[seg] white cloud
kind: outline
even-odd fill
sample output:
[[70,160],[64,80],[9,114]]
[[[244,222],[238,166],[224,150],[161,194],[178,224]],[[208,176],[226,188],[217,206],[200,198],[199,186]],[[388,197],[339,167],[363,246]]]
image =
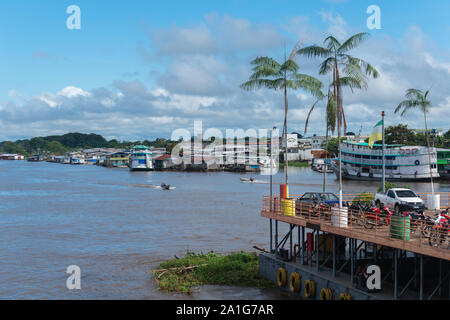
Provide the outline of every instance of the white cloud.
[[[323,11],[320,15],[328,28],[326,32],[311,25],[306,17],[298,16],[286,19],[284,25],[254,24],[245,19],[212,14],[196,25],[186,27],[174,26],[151,33],[151,60],[159,62],[158,72],[152,73],[152,85],[137,81],[114,80],[111,86],[91,89],[84,89],[71,85],[54,92],[46,92],[30,97],[19,96],[15,89],[10,90],[11,102],[0,102],[0,131],[14,138],[63,133],[70,131],[94,132],[119,139],[142,139],[162,136],[169,137],[175,128],[190,128],[195,120],[203,120],[204,127],[229,128],[269,128],[275,125],[282,129],[284,103],[282,91],[259,90],[251,92],[244,91],[238,87],[251,73],[250,61],[259,54],[279,58],[283,56],[283,40],[287,38],[288,48],[296,43],[298,39],[305,40],[305,45],[320,44],[332,29],[338,38],[350,35],[350,27],[340,15]],[[404,96],[405,90],[409,88],[431,89],[430,97],[434,105],[429,115],[430,126],[448,130],[448,117],[442,116],[450,113],[449,53],[441,50],[416,26],[408,29],[402,39],[394,40],[388,37],[375,36],[351,54],[366,59],[382,73],[379,79],[369,81],[368,91],[344,91],[344,105],[349,131],[358,132],[361,126],[364,134],[369,131],[382,109],[388,113],[387,122],[391,124],[405,123],[412,127],[423,127],[423,119],[418,112],[413,112],[402,118],[392,112]],[[314,100],[302,91],[289,92],[288,131],[303,132],[306,116]],[[324,134],[324,102],[320,102],[311,116],[308,133]],[[317,76],[319,60],[300,57],[298,61],[302,72]],[[326,88],[330,77],[320,77]]]
[[335,35],[334,36],[338,39],[342,39],[347,38],[348,34],[347,28],[348,29],[346,21],[343,19],[341,15],[337,13],[336,14],[332,14],[334,13],[323,10],[322,9],[319,13],[321,17],[323,22],[325,22],[329,26],[327,30],[329,34]]
[[57,93],[60,95],[69,98],[77,97],[78,96],[82,96],[86,97],[90,95],[91,94],[79,88],[72,86],[68,86],[64,88],[59,92]]

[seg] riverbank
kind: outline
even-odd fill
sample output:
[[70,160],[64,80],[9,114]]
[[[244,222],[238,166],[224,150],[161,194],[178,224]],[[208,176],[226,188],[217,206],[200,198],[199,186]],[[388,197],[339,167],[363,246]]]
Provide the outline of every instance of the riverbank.
[[273,283],[263,278],[259,274],[259,259],[257,253],[246,253],[242,251],[230,253],[226,255],[216,254],[213,252],[206,254],[198,254],[189,252],[182,258],[177,258],[161,263],[158,268],[152,272],[157,283],[158,289],[168,292],[177,292],[191,294],[193,287],[204,285],[215,285],[236,286],[255,287],[260,289],[273,288]]
[[[290,166],[288,167],[310,167],[311,165],[311,164],[305,161],[289,161],[288,165]],[[285,167],[285,163],[280,162],[279,165],[280,168],[284,168]]]

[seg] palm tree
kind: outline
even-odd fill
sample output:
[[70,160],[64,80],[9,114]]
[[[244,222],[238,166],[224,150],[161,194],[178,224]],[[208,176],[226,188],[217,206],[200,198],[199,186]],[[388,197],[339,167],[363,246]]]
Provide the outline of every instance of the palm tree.
[[408,89],[405,95],[406,99],[399,104],[395,110],[395,114],[401,111],[401,116],[404,116],[409,109],[419,108],[423,112],[425,125],[425,131],[427,143],[430,171],[431,185],[432,195],[434,195],[434,187],[432,173],[429,135],[427,121],[427,114],[431,106],[431,102],[427,99],[429,94],[429,89],[425,93],[418,89]]
[[[353,92],[353,89],[367,89],[367,77],[377,78],[379,74],[377,70],[364,60],[352,56],[347,53],[351,50],[356,47],[368,38],[369,33],[359,33],[352,36],[342,43],[332,36],[327,37],[324,41],[325,47],[314,45],[303,48],[297,51],[298,54],[304,55],[310,57],[321,57],[326,59],[320,64],[319,74],[324,75],[332,72],[333,79],[332,83],[334,100],[336,101],[336,120],[338,129],[339,161],[339,206],[342,207],[342,179],[341,146],[341,128],[343,127],[346,132],[347,126],[343,107],[342,88],[349,87]],[[340,73],[341,69],[343,73],[342,77]]]
[[245,90],[252,90],[261,88],[265,88],[275,90],[284,90],[284,121],[283,134],[286,147],[286,164],[285,168],[286,180],[286,186],[288,183],[288,170],[287,147],[287,125],[288,103],[287,95],[288,89],[297,90],[302,89],[310,93],[314,96],[320,98],[324,96],[321,90],[322,84],[318,79],[306,74],[298,73],[299,67],[295,61],[296,52],[298,49],[298,43],[288,59],[285,58],[283,62],[278,62],[274,59],[269,57],[258,57],[251,62],[253,74],[250,76],[249,80],[240,86]]
[[[328,154],[328,141],[329,137],[328,133],[330,132],[334,133],[336,124],[336,103],[330,89],[329,88],[327,98],[327,104],[325,109],[326,137],[326,144],[325,151],[326,149],[325,158],[324,170],[323,185],[323,192],[326,192],[326,181]],[[305,128],[304,132],[306,135],[309,122],[309,119],[315,107],[319,100],[317,100],[310,109],[305,123]]]

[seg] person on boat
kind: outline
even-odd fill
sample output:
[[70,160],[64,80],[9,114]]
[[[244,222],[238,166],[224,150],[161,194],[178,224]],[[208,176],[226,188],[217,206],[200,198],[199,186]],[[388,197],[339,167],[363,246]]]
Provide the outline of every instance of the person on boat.
[[249,181],[252,182],[254,181],[253,177],[250,177]]
[[170,185],[165,185],[167,184],[163,183],[161,184],[161,188],[166,190],[170,190]]

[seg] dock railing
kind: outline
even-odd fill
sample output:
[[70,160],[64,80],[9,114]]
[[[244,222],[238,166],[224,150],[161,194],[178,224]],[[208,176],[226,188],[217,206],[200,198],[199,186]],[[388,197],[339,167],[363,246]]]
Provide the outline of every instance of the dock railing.
[[[414,251],[415,246],[421,248],[421,252],[425,250],[450,261],[450,249],[449,225],[434,222],[431,212],[426,211],[424,216],[389,213],[369,207],[364,210],[350,205],[361,195],[357,194],[344,194],[344,200],[349,206],[341,209],[326,205],[299,201],[300,195],[292,195],[287,199],[282,199],[278,196],[263,196],[262,215],[268,217],[291,223],[296,223],[300,225],[313,224],[320,225],[322,230],[344,235],[349,235],[375,243],[386,245],[394,244],[405,250]],[[450,193],[440,192],[441,198],[441,208],[445,210],[449,205]],[[427,194],[422,192],[421,197]]]

